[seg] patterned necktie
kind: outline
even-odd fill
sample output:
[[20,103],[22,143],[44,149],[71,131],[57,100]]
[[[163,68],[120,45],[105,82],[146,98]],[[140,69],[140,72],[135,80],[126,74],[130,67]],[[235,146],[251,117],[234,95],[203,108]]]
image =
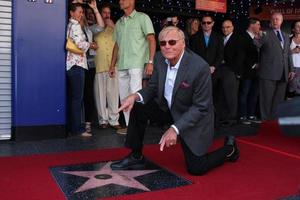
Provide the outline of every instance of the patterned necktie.
[[277,29],[276,34],[277,32],[277,36],[280,42],[282,42],[283,41],[281,35],[279,31]]

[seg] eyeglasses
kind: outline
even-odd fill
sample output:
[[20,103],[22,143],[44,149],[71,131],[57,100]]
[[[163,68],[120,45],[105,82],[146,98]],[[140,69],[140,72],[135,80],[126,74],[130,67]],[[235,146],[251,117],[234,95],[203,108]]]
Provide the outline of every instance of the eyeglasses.
[[166,46],[167,42],[170,46],[172,46],[176,45],[177,41],[180,41],[178,40],[172,40],[174,39],[167,41],[164,40],[159,42],[160,46]]
[[208,24],[209,25],[213,23],[212,21],[202,21],[201,24],[203,25]]

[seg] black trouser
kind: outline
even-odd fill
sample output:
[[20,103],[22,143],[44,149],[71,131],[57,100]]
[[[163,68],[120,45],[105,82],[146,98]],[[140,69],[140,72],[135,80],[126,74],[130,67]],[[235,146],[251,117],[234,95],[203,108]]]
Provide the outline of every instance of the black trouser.
[[212,74],[213,97],[214,113],[214,117],[215,115],[214,124],[217,129],[218,128],[220,124],[220,120],[221,121],[225,118],[226,114],[222,113],[224,112],[224,100],[223,93],[221,85],[220,72],[221,71],[217,70]]
[[227,155],[231,152],[232,148],[227,146],[222,147],[212,152],[207,153],[201,156],[197,156],[192,152],[184,141],[185,140],[181,139],[181,145],[184,153],[186,165],[189,173],[195,175],[202,175],[214,168],[223,164],[226,160],[226,155]]
[[221,71],[221,80],[226,107],[225,109],[227,114],[226,120],[235,120],[237,119],[238,101],[238,95],[239,81],[235,73],[236,72],[231,71],[228,67],[224,66],[222,66]]
[[[131,111],[125,145],[129,148],[134,152],[142,152],[144,136],[147,124],[148,119],[155,121],[163,121],[167,123],[171,123],[174,122],[168,109],[165,111],[161,109],[155,101],[150,101],[148,104],[135,103]],[[186,162],[188,172],[195,175],[201,175],[214,168],[224,163],[226,159],[226,155],[230,153],[232,147],[223,147],[213,152],[208,153],[202,156],[198,156],[193,153],[186,144],[182,138],[181,140],[181,144],[184,154]]]
[[85,121],[87,122],[91,122],[93,121],[93,117],[96,109],[95,107],[94,92],[94,86],[95,72],[95,68],[90,68],[89,70],[85,70],[85,79],[84,98],[84,103],[85,117]]
[[243,117],[256,116],[256,111],[258,96],[259,92],[258,81],[257,79],[241,79],[240,83],[239,92],[239,117]]

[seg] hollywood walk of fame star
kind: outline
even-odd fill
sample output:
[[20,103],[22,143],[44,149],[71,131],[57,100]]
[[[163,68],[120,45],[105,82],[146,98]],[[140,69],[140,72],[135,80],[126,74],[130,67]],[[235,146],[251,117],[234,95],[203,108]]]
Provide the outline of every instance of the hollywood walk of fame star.
[[94,171],[62,171],[61,173],[69,174],[89,178],[84,184],[77,189],[74,193],[81,192],[95,188],[111,184],[121,185],[124,186],[138,189],[146,191],[150,191],[149,189],[135,179],[133,178],[139,176],[144,175],[158,171],[159,170],[111,170],[110,166],[112,162],[107,162],[103,167],[98,170]]

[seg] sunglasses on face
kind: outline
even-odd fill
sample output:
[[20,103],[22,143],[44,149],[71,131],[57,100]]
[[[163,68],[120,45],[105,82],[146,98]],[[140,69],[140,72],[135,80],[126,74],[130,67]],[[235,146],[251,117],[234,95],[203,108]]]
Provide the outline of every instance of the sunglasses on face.
[[203,25],[208,24],[209,25],[213,23],[212,21],[202,21],[201,24]]
[[171,40],[167,41],[163,40],[159,42],[160,46],[166,46],[167,42],[170,46],[172,46],[176,45],[177,41],[180,41],[178,40]]

